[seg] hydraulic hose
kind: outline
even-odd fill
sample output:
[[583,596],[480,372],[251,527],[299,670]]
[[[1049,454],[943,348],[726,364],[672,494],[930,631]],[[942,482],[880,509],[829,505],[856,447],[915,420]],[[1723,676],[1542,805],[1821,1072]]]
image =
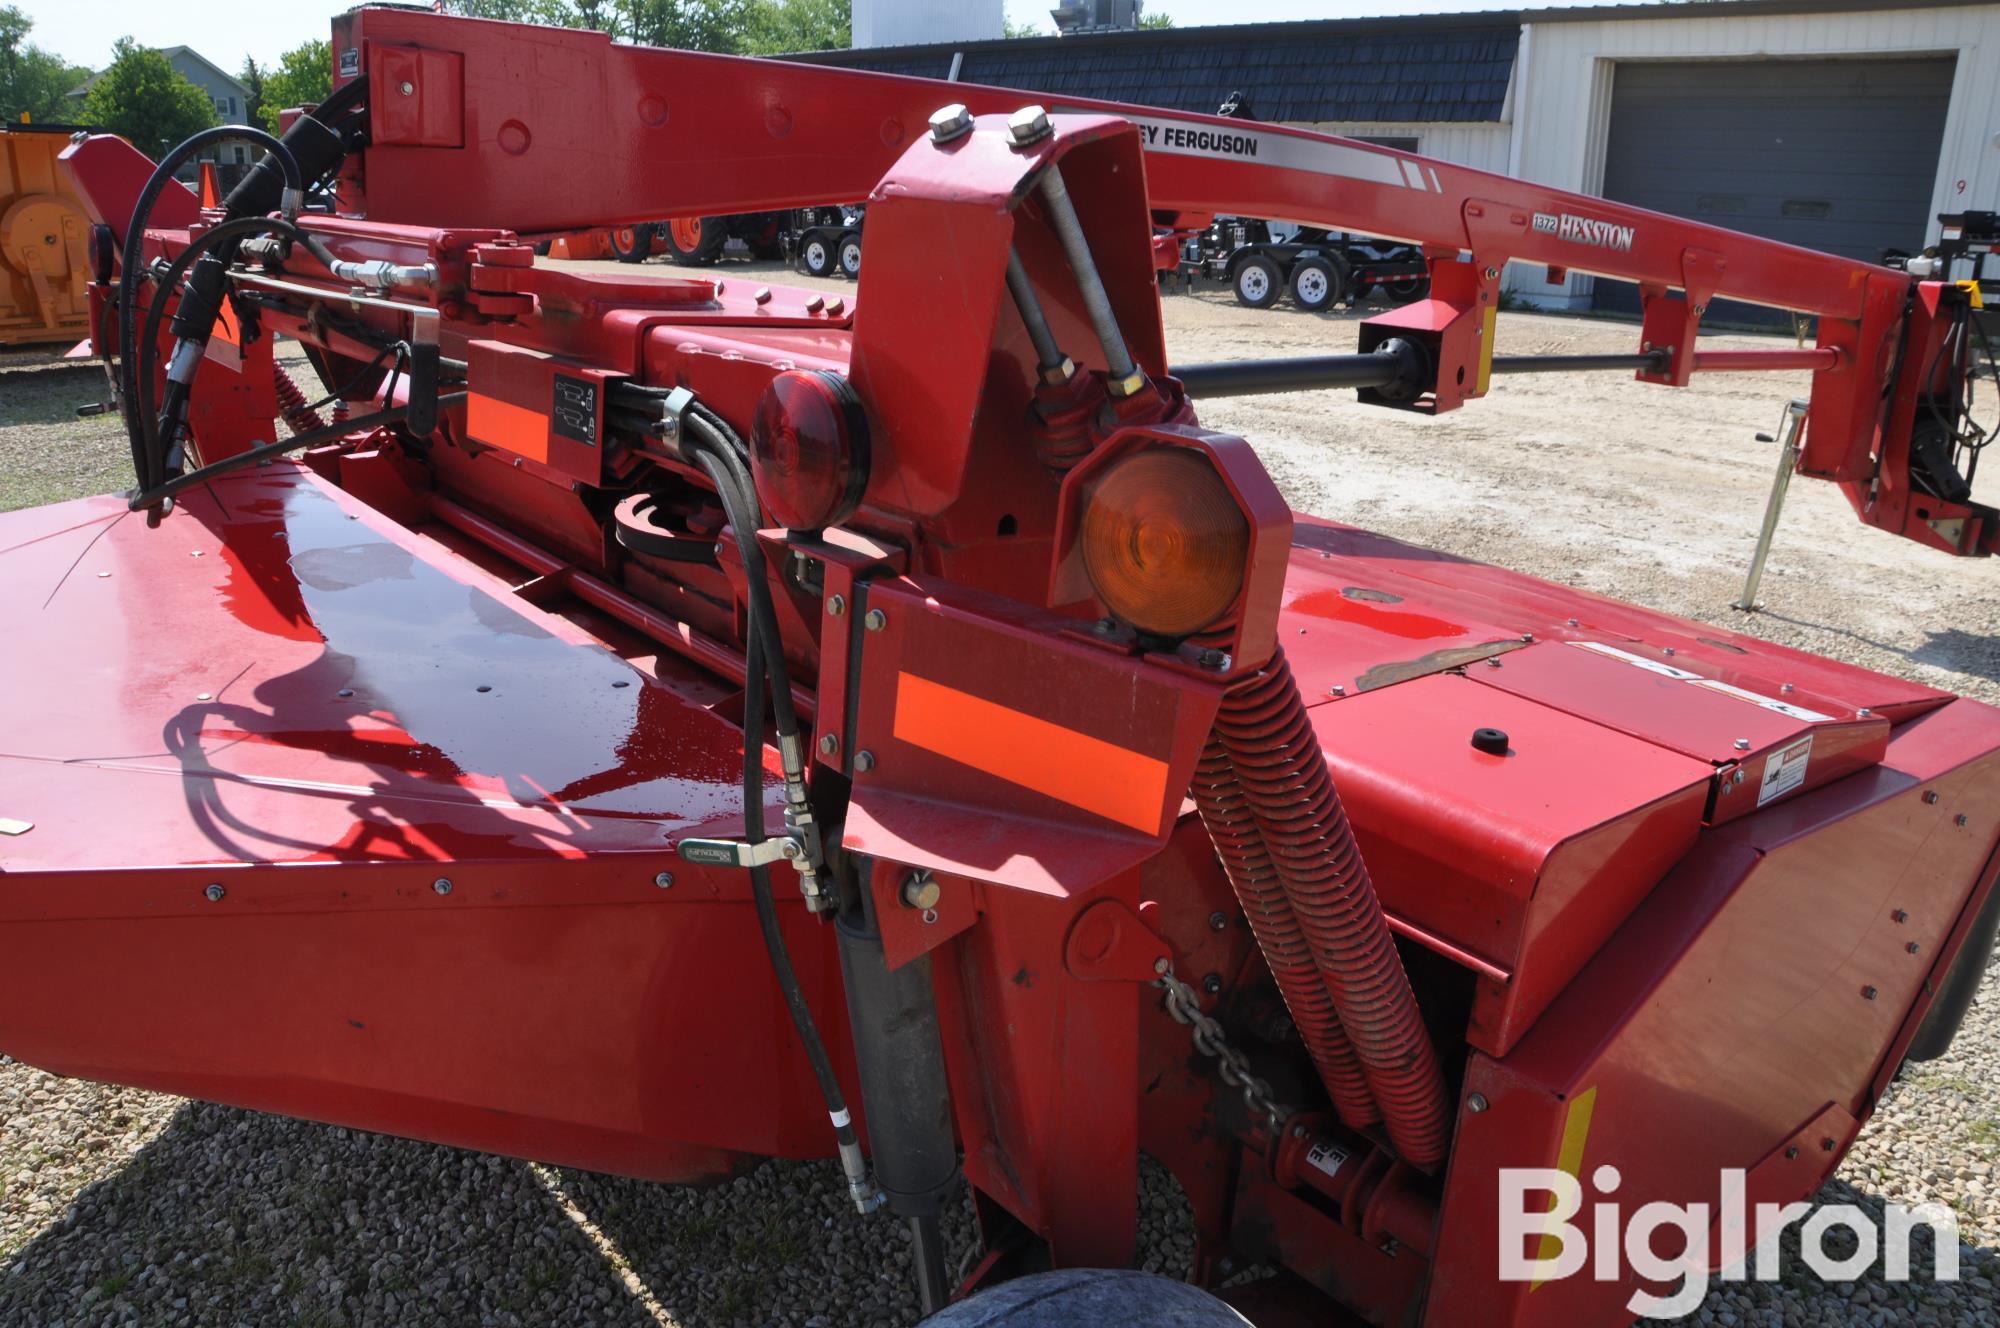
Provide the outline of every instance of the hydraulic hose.
[[[163,501],[224,474],[292,452],[340,440],[350,434],[403,421],[408,415],[408,406],[399,406],[353,417],[310,432],[248,450],[163,481],[160,485],[134,495],[128,502],[129,510],[138,511],[154,507]],[[463,404],[468,396],[464,391],[440,396],[438,402],[439,409]]]
[[1451,1123],[1442,1078],[1417,1003],[1282,648],[1253,676],[1226,693],[1214,731],[1243,790],[1282,887],[1334,1003],[1340,1023],[1361,1064],[1391,1143],[1400,1157],[1423,1170],[1442,1162]]
[[1190,790],[1200,815],[1290,1015],[1343,1122],[1357,1130],[1381,1119],[1365,1074],[1342,1027],[1338,1013],[1261,834],[1243,788],[1220,741],[1212,734],[1197,764]]
[[[692,457],[714,483],[737,541],[749,585],[750,603],[743,710],[743,806],[745,841],[756,845],[764,839],[763,751],[767,695],[779,699],[771,709],[797,728],[787,672],[778,646],[780,640],[755,532],[754,489],[748,486],[748,473],[723,434],[704,419],[710,438],[697,431]],[[880,1193],[872,1181],[838,1079],[784,942],[767,865],[750,867],[753,899],[770,966],[783,996],[790,1019],[818,1083],[836,1139],[851,1198],[865,1212],[879,1205]]]
[[283,143],[265,132],[244,126],[223,126],[201,131],[184,141],[163,157],[147,180],[128,219],[122,247],[119,296],[120,328],[119,357],[121,394],[126,404],[128,430],[138,482],[143,487],[157,481],[149,472],[143,441],[145,434],[135,417],[136,302],[143,257],[145,225],[159,196],[173,179],[175,172],[204,147],[221,140],[250,141],[265,145],[284,171],[286,187],[303,193],[304,183],[297,159]]

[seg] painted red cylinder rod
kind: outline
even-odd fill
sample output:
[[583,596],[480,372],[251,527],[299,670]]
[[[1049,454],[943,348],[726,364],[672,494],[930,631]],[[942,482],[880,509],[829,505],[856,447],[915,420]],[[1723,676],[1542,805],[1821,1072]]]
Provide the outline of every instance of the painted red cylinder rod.
[[1837,347],[1824,346],[1777,350],[1732,350],[1696,351],[1692,370],[1697,373],[1720,372],[1803,370],[1820,371],[1837,368],[1841,361],[1841,352]]

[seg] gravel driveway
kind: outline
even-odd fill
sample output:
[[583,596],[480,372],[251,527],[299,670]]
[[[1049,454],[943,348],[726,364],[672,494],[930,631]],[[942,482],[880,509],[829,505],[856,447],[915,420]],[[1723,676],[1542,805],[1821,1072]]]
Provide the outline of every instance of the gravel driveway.
[[[0,1060],[0,1328],[67,1328],[103,1324],[350,1328],[378,1325],[895,1325],[916,1319],[903,1229],[887,1218],[855,1221],[832,1166],[770,1163],[718,1189],[673,1189],[273,1118],[120,1088],[62,1080]],[[1368,411],[1338,393],[1214,403],[1203,422],[1253,439],[1288,496],[1303,509],[1743,630],[2000,703],[2000,588],[1993,565],[1955,562],[1859,527],[1831,486],[1797,482],[1764,589],[1769,612],[1745,618],[1730,612],[1776,454],[1751,440],[1805,384],[1804,375],[1722,376],[1677,394],[1606,377],[1500,380],[1491,399],[1436,421]],[[1822,1200],[1950,1204],[1962,1225],[1959,1283],[1822,1285],[1790,1259],[1779,1283],[1716,1287],[1698,1316],[1715,1324],[2000,1324],[2000,984],[1991,972],[1952,1056],[1907,1073],[1893,1088]],[[88,373],[0,378],[0,510],[122,484],[116,428],[70,417],[102,384]],[[1353,348],[1353,318],[1247,311],[1207,294],[1166,301],[1169,347],[1178,361]],[[1632,326],[1511,314],[1501,319],[1502,352],[1630,350]],[[1143,1261],[1154,1270],[1185,1270],[1189,1240],[1174,1184],[1150,1165],[1142,1175]],[[950,1233],[954,1254],[968,1246],[970,1222],[962,1212]]]

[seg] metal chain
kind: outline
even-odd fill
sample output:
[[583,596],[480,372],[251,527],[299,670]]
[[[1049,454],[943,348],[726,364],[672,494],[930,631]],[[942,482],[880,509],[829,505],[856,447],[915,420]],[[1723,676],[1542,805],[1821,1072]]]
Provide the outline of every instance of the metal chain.
[[1225,1085],[1239,1090],[1252,1115],[1263,1118],[1275,1138],[1297,1109],[1274,1100],[1270,1084],[1252,1072],[1247,1056],[1228,1045],[1222,1025],[1201,1010],[1199,993],[1189,984],[1175,976],[1170,967],[1161,973],[1154,983],[1165,991],[1164,1008],[1171,1018],[1192,1030],[1192,1042],[1197,1051],[1217,1061],[1217,1073]]

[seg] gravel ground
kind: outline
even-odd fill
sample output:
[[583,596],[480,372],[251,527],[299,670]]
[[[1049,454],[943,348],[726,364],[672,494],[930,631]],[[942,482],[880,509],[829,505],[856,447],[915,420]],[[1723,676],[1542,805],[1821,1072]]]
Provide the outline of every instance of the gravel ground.
[[[714,1190],[676,1189],[551,1168],[50,1076],[0,1062],[0,1328],[72,1328],[102,1324],[357,1328],[374,1325],[893,1325],[916,1318],[903,1231],[889,1220],[853,1221],[831,1165],[770,1163]],[[1831,485],[1795,483],[1764,588],[1765,614],[1731,613],[1776,453],[1751,441],[1806,384],[1804,375],[1716,377],[1677,394],[1605,377],[1502,379],[1491,398],[1436,421],[1366,410],[1339,392],[1221,402],[1202,409],[1204,424],[1249,436],[1297,507],[1731,627],[2000,703],[2000,597],[1991,565],[1952,561],[1859,527]],[[1952,1055],[1899,1078],[1821,1202],[1861,1204],[1945,1202],[1960,1221],[1960,1282],[1822,1284],[1790,1257],[1778,1283],[1714,1287],[1697,1320],[1724,1325],[2000,1324],[2000,984],[1991,972]],[[86,372],[13,367],[0,361],[0,511],[129,484],[116,425],[73,417],[75,406],[101,397],[101,379]],[[1169,348],[1179,362],[1353,348],[1354,317],[1249,311],[1207,292],[1166,301]],[[1501,353],[1630,350],[1634,328],[1588,320],[1503,315]],[[1171,1179],[1149,1164],[1141,1174],[1142,1262],[1155,1271],[1184,1272],[1190,1253],[1183,1204]],[[955,1258],[970,1242],[969,1215],[961,1205],[949,1232]]]

